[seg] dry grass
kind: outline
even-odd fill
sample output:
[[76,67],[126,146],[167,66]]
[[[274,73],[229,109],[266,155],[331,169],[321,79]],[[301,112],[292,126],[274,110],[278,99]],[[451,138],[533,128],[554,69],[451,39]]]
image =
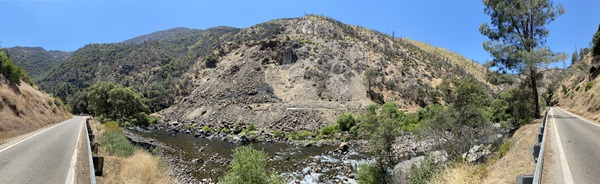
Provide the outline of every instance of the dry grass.
[[[8,84],[7,80],[0,76],[0,144],[6,139],[21,135],[55,123],[63,121],[71,117],[64,107],[60,107],[54,104],[52,99],[46,94],[35,89],[27,83],[23,82],[18,87],[13,84]],[[49,100],[53,102],[50,105],[48,102]]]
[[504,183],[515,183],[517,175],[533,174],[536,164],[529,161],[529,146],[534,145],[536,133],[540,124],[540,120],[535,120],[534,123],[528,124],[518,129],[510,140],[512,144],[510,149],[504,157],[489,159],[487,163],[478,165],[473,165],[462,163],[458,163],[443,171],[434,178],[432,183],[467,184],[472,183],[489,183],[493,184]]
[[443,171],[439,174],[434,177],[430,183],[435,184],[479,184],[481,180],[484,173],[481,166],[474,165],[465,163],[459,163]]
[[[558,101],[560,107],[564,109],[577,114],[595,122],[600,122],[600,77],[598,77],[593,81],[589,81],[588,77],[589,67],[591,64],[591,55],[589,54],[582,60],[574,65],[567,71],[567,75],[569,75],[556,86],[556,91],[554,96],[554,100]],[[590,82],[594,85],[586,91],[586,86]],[[561,86],[565,86],[568,92],[565,94]]]
[[[167,169],[161,162],[159,158],[139,148],[137,148],[132,156],[128,157],[109,156],[105,151],[100,150],[99,154],[104,157],[104,172],[102,177],[96,177],[98,183],[116,184],[120,184],[124,183],[129,184],[153,184],[176,183],[176,181],[169,177]],[[102,134],[105,130],[105,126],[92,119],[91,124],[94,134],[98,136],[98,140],[102,139]]]

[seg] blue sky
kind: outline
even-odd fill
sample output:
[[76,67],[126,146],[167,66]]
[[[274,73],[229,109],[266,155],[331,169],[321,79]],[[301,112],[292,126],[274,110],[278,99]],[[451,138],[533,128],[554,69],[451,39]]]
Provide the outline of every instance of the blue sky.
[[[300,17],[306,14],[316,14],[328,16],[348,24],[358,25],[391,34],[393,30],[397,37],[405,37],[425,42],[457,52],[468,58],[481,62],[492,59],[482,47],[482,42],[488,40],[478,32],[478,27],[484,22],[489,21],[489,17],[483,13],[484,6],[480,0],[456,1],[438,0],[352,1],[348,0],[260,1],[228,1],[224,0],[212,1],[199,0],[193,1],[183,1],[179,0],[167,1],[80,0],[0,0],[2,23],[0,30],[1,47],[26,46],[40,46],[50,50],[74,51],[90,43],[113,43],[156,31],[177,27],[203,29],[222,25],[242,28],[270,20],[280,18]],[[548,26],[551,32],[546,45],[556,51],[565,52],[570,55],[576,48],[589,47],[592,36],[597,30],[600,23],[600,0],[554,1],[565,5],[566,13]]]

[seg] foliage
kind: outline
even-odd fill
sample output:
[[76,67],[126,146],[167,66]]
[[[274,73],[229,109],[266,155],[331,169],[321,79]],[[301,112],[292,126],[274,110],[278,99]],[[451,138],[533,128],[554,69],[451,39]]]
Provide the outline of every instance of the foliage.
[[573,65],[578,61],[580,60],[579,55],[577,51],[578,50],[575,50],[572,55],[571,62],[572,60],[572,65]]
[[[150,39],[135,38],[130,41],[108,44],[91,44],[77,50],[63,62],[50,70],[37,84],[48,93],[54,94],[73,106],[70,101],[77,92],[89,87],[99,81],[112,81],[127,87],[131,87],[148,99],[148,106],[152,113],[168,107],[174,103],[177,96],[183,96],[191,92],[191,80],[189,76],[184,75],[197,60],[210,53],[218,44],[231,40],[240,29],[228,27],[218,27],[203,30],[187,29],[180,28],[153,33],[142,37],[154,37]],[[158,34],[164,36],[156,36]]]
[[275,174],[269,174],[266,168],[267,160],[267,155],[265,152],[253,149],[251,146],[243,146],[235,149],[233,155],[233,160],[230,164],[230,169],[222,179],[222,183],[227,184],[236,184],[240,183],[255,184],[283,183],[282,179]]
[[541,0],[537,1],[525,0],[508,1],[500,0],[484,0],[485,10],[485,14],[490,16],[492,25],[485,23],[480,26],[479,30],[483,35],[488,37],[490,41],[484,42],[484,49],[488,51],[494,58],[490,64],[503,70],[507,69],[510,70],[517,69],[524,73],[528,73],[533,94],[532,101],[535,105],[535,109],[532,115],[535,117],[539,116],[540,108],[538,103],[537,74],[537,68],[539,64],[559,61],[567,58],[562,54],[554,53],[547,48],[543,46],[550,32],[546,27],[549,23],[565,12],[565,10],[561,3],[555,6],[551,0]]
[[59,64],[65,60],[70,54],[69,52],[55,51],[47,51],[43,48],[39,47],[18,47],[5,48],[6,52],[11,58],[15,65],[21,66],[31,78],[34,81],[38,81],[54,66]]
[[297,135],[297,139],[305,139],[313,134],[310,131],[306,130],[302,130],[298,132],[297,131],[296,137]]
[[113,155],[128,157],[132,155],[134,151],[134,146],[130,143],[128,141],[122,132],[118,129],[116,130],[112,128],[110,128],[103,133],[103,138],[100,142],[100,143],[103,148],[108,154]]
[[373,113],[377,110],[371,109],[361,116],[361,121],[359,135],[369,141],[368,146],[368,150],[375,158],[376,166],[380,168],[375,169],[380,172],[381,177],[378,181],[388,181],[392,178],[386,171],[387,168],[395,164],[395,162],[392,151],[392,145],[399,134],[400,127],[398,123],[403,117],[403,115],[398,113],[399,112],[394,102],[388,102],[381,107],[382,111],[378,114]]
[[28,74],[19,66],[15,65],[5,52],[4,50],[0,49],[0,73],[12,83],[19,85],[21,81],[22,80],[26,82],[31,85],[33,85],[33,83],[30,78]]
[[321,134],[324,135],[330,135],[338,132],[339,129],[338,128],[336,125],[330,125],[332,126],[327,126],[322,128],[321,130]]
[[380,171],[381,167],[375,162],[371,162],[373,163],[361,163],[358,168],[357,175],[358,183],[361,184],[375,184],[384,183],[382,179],[385,176],[381,175],[386,171]]
[[507,84],[511,85],[513,84],[515,80],[513,75],[509,74],[494,72],[487,72],[485,76],[487,81],[495,85]]
[[452,156],[458,156],[468,150],[472,145],[476,144],[476,140],[484,137],[490,133],[490,124],[486,116],[489,104],[489,97],[481,84],[472,79],[463,79],[459,80],[457,78],[442,81],[441,88],[443,93],[449,101],[450,105],[445,107],[439,106],[433,106],[427,109],[417,111],[418,115],[418,123],[415,128],[418,135],[422,137],[429,137],[438,142],[438,145]]
[[431,180],[435,173],[437,169],[437,166],[434,161],[432,157],[428,155],[426,155],[420,167],[412,166],[411,169],[410,174],[411,172],[411,177],[410,184],[427,184]]
[[202,130],[205,132],[210,132],[211,130],[211,128],[205,125],[206,126],[203,126]]
[[585,87],[585,90],[586,92],[593,87],[594,83],[595,82],[588,82]]
[[592,41],[593,43],[592,50],[591,48],[592,55],[595,61],[600,61],[600,24],[598,29],[599,30],[595,33]]
[[356,121],[354,117],[351,113],[347,112],[343,112],[338,118],[337,122],[338,128],[342,131],[347,131],[351,129],[356,123]]
[[122,86],[108,82],[98,82],[87,89],[88,93],[86,97],[88,98],[89,111],[93,112],[95,116],[103,116],[110,119],[117,120],[121,123],[131,123],[135,125],[141,125],[146,126],[150,124],[148,117],[149,110],[146,104],[146,99],[144,98],[130,87],[124,88]]
[[251,123],[250,123],[247,128],[248,131],[255,131],[256,129],[255,125]]
[[510,149],[511,145],[511,143],[510,139],[506,139],[499,147],[498,150],[498,154],[499,158],[503,157]]

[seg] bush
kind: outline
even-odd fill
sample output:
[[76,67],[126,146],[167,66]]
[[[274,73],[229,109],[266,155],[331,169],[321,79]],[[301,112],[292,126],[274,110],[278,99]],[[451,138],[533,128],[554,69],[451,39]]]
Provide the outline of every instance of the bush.
[[297,137],[300,139],[305,139],[313,134],[310,131],[306,130],[301,130],[303,131],[299,131],[297,134]]
[[508,139],[506,140],[499,146],[498,150],[498,154],[499,158],[501,158],[510,150],[511,144],[510,140]]
[[373,163],[364,163],[360,164],[358,168],[357,175],[358,183],[363,184],[376,184],[383,183],[383,176],[384,176],[383,172],[386,172],[379,169],[382,168],[378,166],[376,162],[371,162]]
[[330,135],[336,133],[338,129],[336,125],[330,125],[332,126],[327,126],[322,128],[321,133],[323,135]]
[[249,132],[253,131],[257,130],[256,129],[255,125],[251,123],[250,125],[249,123],[249,127],[248,125],[247,129]]
[[344,113],[340,115],[337,121],[338,127],[341,131],[347,131],[351,129],[356,123],[356,121],[354,117],[351,113],[345,112]]
[[55,104],[60,107],[61,107],[65,104],[64,103],[59,97],[55,97],[54,100],[54,104]]
[[243,146],[235,149],[233,156],[233,160],[230,165],[230,170],[226,174],[221,180],[223,184],[236,184],[240,183],[255,184],[283,183],[282,179],[275,174],[269,174],[266,169],[267,159],[267,155],[265,152],[253,149],[251,146]]
[[429,183],[429,182],[435,173],[437,168],[437,167],[433,159],[428,155],[429,156],[425,156],[425,158],[422,163],[420,167],[414,167],[416,166],[411,167],[411,177],[410,184],[424,184]]
[[211,130],[211,128],[205,125],[206,126],[203,126],[202,130],[205,132],[210,132]]
[[594,83],[595,82],[588,82],[585,87],[585,92],[586,92],[593,87]]
[[117,131],[113,129],[110,128],[105,131],[103,135],[103,139],[100,142],[100,143],[105,151],[110,155],[114,155],[126,157],[133,155],[134,150],[134,146],[128,142],[128,141],[124,135],[121,131]]
[[273,132],[273,137],[280,137],[282,135],[282,131],[280,130],[276,130],[274,131]]

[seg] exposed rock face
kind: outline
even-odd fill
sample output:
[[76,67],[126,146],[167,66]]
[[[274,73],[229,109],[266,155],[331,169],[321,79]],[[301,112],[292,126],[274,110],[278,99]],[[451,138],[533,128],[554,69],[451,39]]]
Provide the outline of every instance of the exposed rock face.
[[[204,58],[199,58],[186,75],[191,77],[192,88],[187,96],[174,105],[160,112],[166,122],[177,121],[187,124],[196,124],[198,128],[205,125],[219,129],[252,124],[260,128],[303,130],[315,130],[334,123],[338,115],[345,111],[354,112],[361,111],[365,105],[373,103],[373,96],[382,101],[395,101],[401,108],[411,110],[423,105],[433,104],[437,99],[429,95],[444,78],[455,76],[474,76],[473,72],[456,65],[453,59],[422,50],[405,39],[395,39],[381,33],[359,27],[347,25],[328,18],[317,16],[307,16],[302,18],[275,20],[244,29],[232,37],[233,41],[221,43],[212,53],[218,63],[215,68],[206,68]],[[364,79],[364,73],[369,67],[378,71],[373,84],[369,87]],[[474,66],[482,66],[469,61]]]

